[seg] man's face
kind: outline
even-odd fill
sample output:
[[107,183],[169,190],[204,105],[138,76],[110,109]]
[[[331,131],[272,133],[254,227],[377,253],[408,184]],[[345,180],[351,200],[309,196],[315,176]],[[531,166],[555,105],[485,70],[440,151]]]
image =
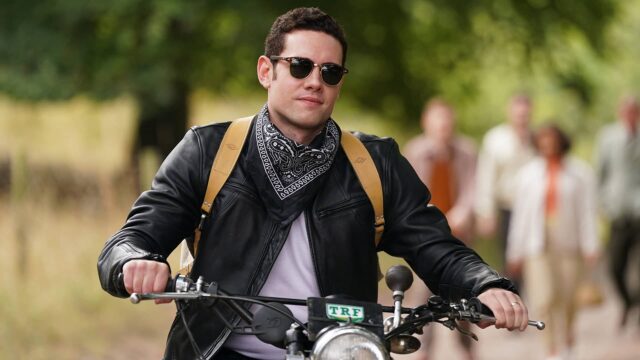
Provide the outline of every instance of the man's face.
[[[307,143],[324,127],[332,112],[344,79],[334,86],[327,85],[321,78],[320,67],[315,67],[307,77],[300,79],[293,77],[290,73],[290,63],[282,59],[273,63],[265,56],[261,56],[258,61],[258,75],[260,82],[268,91],[268,107],[271,121],[282,131],[284,135],[298,142]],[[342,58],[342,46],[334,37],[322,32],[306,30],[296,30],[286,35],[284,48],[279,57],[301,57],[310,59],[317,64],[330,63],[341,64]]]
[[448,144],[453,140],[455,123],[453,110],[445,106],[437,106],[427,111],[425,115],[424,120],[424,128],[426,132],[426,135],[438,143],[443,144]]
[[513,99],[510,104],[509,111],[509,118],[511,123],[515,126],[520,128],[524,128],[528,127],[530,121],[532,109],[531,102],[526,98],[518,97],[520,98]]
[[640,119],[640,104],[633,98],[626,98],[622,103],[619,110],[619,116],[628,127],[635,129]]
[[557,157],[561,155],[561,147],[560,140],[557,134],[552,131],[543,131],[536,136],[537,146],[538,150],[543,157],[548,158],[552,158]]

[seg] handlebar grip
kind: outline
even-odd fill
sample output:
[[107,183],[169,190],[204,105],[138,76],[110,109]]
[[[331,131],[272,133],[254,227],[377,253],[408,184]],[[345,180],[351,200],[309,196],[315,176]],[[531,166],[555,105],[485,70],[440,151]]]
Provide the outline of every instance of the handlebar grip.
[[175,292],[176,290],[176,282],[174,278],[170,277],[169,277],[166,284],[164,292]]
[[[477,298],[473,298],[469,300],[470,305],[475,307],[476,311],[482,314],[490,317],[494,317],[494,313]],[[536,327],[539,330],[544,330],[546,326],[545,322],[534,320],[528,320],[528,325]]]

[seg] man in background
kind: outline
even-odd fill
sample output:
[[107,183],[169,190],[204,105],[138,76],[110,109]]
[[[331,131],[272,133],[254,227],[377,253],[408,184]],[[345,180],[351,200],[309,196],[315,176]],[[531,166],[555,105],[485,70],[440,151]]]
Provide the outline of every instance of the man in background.
[[[478,231],[481,235],[488,236],[496,233],[504,260],[514,195],[516,189],[515,182],[516,175],[520,168],[532,158],[534,154],[530,125],[532,110],[532,102],[528,95],[517,94],[511,98],[508,108],[508,121],[489,130],[483,139],[478,161],[476,195],[476,208]],[[514,278],[514,274],[508,274],[514,281],[518,286],[518,279]]]
[[455,126],[455,112],[451,105],[439,98],[435,98],[426,103],[421,120],[423,133],[409,141],[404,149],[404,155],[411,164],[421,180],[428,186],[432,193],[431,203],[436,206],[445,214],[454,235],[469,245],[472,239],[474,218],[473,213],[477,151],[474,142],[469,138],[456,133]]
[[[423,133],[409,141],[404,149],[404,154],[422,181],[431,191],[431,203],[445,214],[454,235],[468,245],[472,243],[474,232],[474,218],[473,209],[477,155],[476,147],[471,139],[456,133],[455,126],[455,111],[450,104],[438,97],[426,102],[421,119]],[[407,304],[414,306],[425,303],[431,294],[423,282],[416,282],[407,293]],[[461,345],[467,359],[473,359],[471,338],[458,332]],[[426,345],[433,339],[433,327],[424,328],[424,334],[420,339]],[[417,355],[419,359],[427,359],[430,346],[421,346]],[[461,321],[460,326],[468,329],[468,323]]]
[[[597,150],[596,171],[600,202],[603,211],[610,221],[609,264],[615,287],[623,302],[624,308],[621,321],[621,327],[626,324],[629,312],[633,306],[638,304],[638,299],[633,297],[627,282],[628,270],[628,264],[633,263],[638,264],[638,259],[630,259],[635,247],[640,245],[640,111],[640,105],[637,98],[632,96],[625,96],[620,102],[618,110],[618,121],[604,127],[600,132],[597,143]],[[639,268],[634,271],[639,274]]]

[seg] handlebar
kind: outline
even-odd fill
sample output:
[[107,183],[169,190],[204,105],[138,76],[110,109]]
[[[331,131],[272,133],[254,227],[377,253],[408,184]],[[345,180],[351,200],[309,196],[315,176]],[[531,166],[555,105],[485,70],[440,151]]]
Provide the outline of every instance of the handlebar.
[[191,300],[214,299],[223,299],[239,301],[256,302],[276,302],[289,305],[300,305],[304,306],[307,304],[306,300],[276,297],[254,296],[242,296],[230,295],[220,288],[216,282],[207,283],[201,277],[195,282],[191,279],[183,275],[179,275],[172,279],[169,279],[164,292],[154,293],[132,293],[129,298],[133,304],[137,304],[144,300],[166,299],[175,300]]
[[[395,336],[409,332],[413,332],[416,328],[420,328],[432,322],[437,322],[451,329],[455,329],[471,337],[475,340],[478,340],[475,335],[461,328],[457,325],[456,321],[465,321],[473,323],[486,322],[494,324],[496,320],[490,309],[481,303],[479,299],[475,298],[468,300],[462,299],[458,302],[445,302],[440,296],[431,296],[427,304],[414,308],[405,318],[402,324],[385,334],[385,339],[389,340]],[[542,330],[546,327],[545,323],[541,321],[529,320],[528,325],[536,328]]]
[[[476,298],[469,300],[464,299],[459,302],[446,302],[438,296],[432,296],[427,304],[414,308],[401,307],[401,313],[406,315],[403,324],[390,331],[385,337],[389,338],[398,334],[416,329],[432,322],[438,322],[450,328],[454,328],[457,320],[468,321],[474,323],[483,322],[496,323],[491,311]],[[228,294],[218,287],[216,282],[206,283],[201,276],[196,282],[185,276],[179,275],[172,279],[168,280],[165,292],[159,293],[131,294],[130,299],[132,303],[137,304],[144,300],[160,299],[183,300],[188,301],[208,299],[213,300],[218,299],[225,300],[246,320],[250,320],[253,316],[241,306],[236,301],[256,303],[267,306],[269,302],[292,305],[307,305],[307,300],[257,296],[236,296]],[[527,325],[535,327],[539,330],[544,330],[545,324],[541,321],[529,320]],[[394,307],[382,306],[382,312],[394,312]]]

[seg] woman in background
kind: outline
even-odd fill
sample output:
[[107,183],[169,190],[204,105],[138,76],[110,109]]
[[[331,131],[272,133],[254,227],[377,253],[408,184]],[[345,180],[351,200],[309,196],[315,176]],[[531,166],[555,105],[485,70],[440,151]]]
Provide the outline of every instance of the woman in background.
[[[522,272],[533,315],[546,320],[545,339],[548,359],[560,359],[568,357],[575,342],[573,326],[576,312],[575,296],[584,266],[594,267],[599,251],[599,245],[597,237],[597,214],[595,204],[595,181],[593,171],[587,163],[569,155],[570,139],[558,126],[552,124],[541,127],[535,135],[535,144],[539,154],[519,171],[511,226],[508,237],[507,255],[508,269],[516,274]],[[563,348],[558,346],[558,336],[563,338]]]

